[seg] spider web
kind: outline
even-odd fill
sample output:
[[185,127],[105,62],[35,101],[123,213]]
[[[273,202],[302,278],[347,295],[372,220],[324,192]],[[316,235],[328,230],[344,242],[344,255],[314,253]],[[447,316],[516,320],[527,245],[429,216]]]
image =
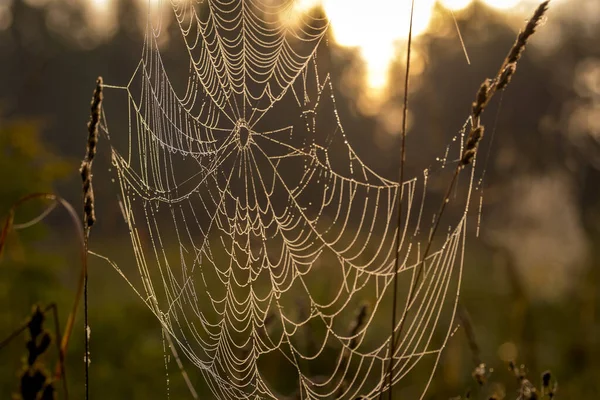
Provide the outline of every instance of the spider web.
[[[393,384],[415,373],[415,397],[424,395],[452,329],[461,273],[470,185],[459,219],[427,256],[421,280],[415,278],[429,234],[420,227],[428,212],[425,206],[430,171],[400,184],[382,177],[363,163],[350,144],[338,115],[330,76],[326,71],[329,55],[327,40],[328,20],[318,9],[299,11],[293,1],[239,0],[173,1],[169,5],[181,36],[171,39],[182,45],[188,72],[169,75],[158,44],[166,28],[162,19],[149,18],[142,56],[127,87],[129,122],[127,145],[123,152],[104,126],[112,147],[112,158],[121,191],[122,210],[128,225],[140,278],[125,277],[155,315],[180,352],[201,373],[214,396],[219,399],[260,398],[374,398],[387,383],[391,327],[389,321],[396,255],[400,258],[399,294],[406,321],[396,320],[395,335],[401,334],[393,356]],[[405,218],[397,228],[399,196]],[[409,286],[415,285],[415,294],[409,304],[407,296]],[[395,236],[401,234],[399,253],[395,252]],[[175,82],[183,77],[186,84],[177,89]]]

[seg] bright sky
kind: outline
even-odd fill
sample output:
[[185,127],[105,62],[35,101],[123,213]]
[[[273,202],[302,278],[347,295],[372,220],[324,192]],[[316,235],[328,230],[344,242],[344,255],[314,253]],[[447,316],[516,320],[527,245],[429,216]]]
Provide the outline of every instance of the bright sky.
[[[338,44],[348,47],[357,48],[360,52],[367,68],[367,86],[371,89],[377,90],[383,88],[387,83],[391,62],[397,55],[396,44],[406,39],[409,29],[411,0],[369,0],[366,8],[364,0],[303,0],[304,3],[321,4],[331,21],[334,37]],[[502,12],[514,11],[519,5],[532,3],[532,0],[415,0],[415,6],[413,24],[413,37],[426,32],[432,18],[436,2],[440,3],[446,8],[457,13],[475,1],[479,1]]]
[[[358,49],[364,61],[367,75],[366,80],[367,87],[375,92],[386,87],[388,78],[390,65],[397,55],[397,43],[404,41],[408,35],[411,0],[343,0],[296,0],[299,11],[321,5],[331,21],[331,26],[335,40],[341,46]],[[426,32],[431,21],[436,3],[440,3],[447,9],[457,13],[477,1],[481,2],[501,12],[515,12],[520,6],[528,5],[527,10],[531,11],[539,1],[533,0],[415,0],[415,5],[413,25],[413,37]],[[92,8],[99,12],[107,12],[114,0],[88,0]],[[137,0],[141,3],[147,3],[148,0]],[[153,3],[158,0],[150,0]]]

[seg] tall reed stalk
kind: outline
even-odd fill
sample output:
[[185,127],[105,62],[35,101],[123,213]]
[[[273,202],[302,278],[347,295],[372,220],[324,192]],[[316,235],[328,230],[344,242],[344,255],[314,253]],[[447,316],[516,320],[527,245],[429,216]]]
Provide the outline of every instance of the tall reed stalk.
[[[515,42],[509,51],[494,79],[486,79],[481,85],[472,104],[470,116],[471,128],[466,140],[465,147],[448,186],[437,214],[437,218],[429,236],[427,244],[416,270],[416,276],[409,290],[407,302],[400,320],[397,334],[395,329],[396,323],[397,280],[399,270],[399,238],[401,227],[402,210],[401,194],[398,209],[398,217],[395,272],[393,284],[392,333],[390,340],[388,375],[389,400],[393,397],[393,369],[395,354],[404,326],[409,308],[416,294],[416,289],[426,266],[425,261],[429,255],[434,238],[447,205],[461,170],[473,162],[477,153],[478,146],[484,136],[484,126],[481,121],[481,116],[495,93],[506,88],[515,74],[518,62],[530,38],[536,31],[548,9],[550,0],[544,0],[536,9],[531,18],[519,33]],[[412,19],[413,9],[411,9],[411,20],[408,38],[407,65],[405,79],[405,87],[403,115],[404,115],[402,137],[400,171],[400,192],[402,189],[405,158],[406,117],[408,100],[408,88],[410,61],[410,51],[412,43]],[[380,389],[379,399],[381,399],[386,385],[382,381]]]
[[[83,208],[84,246],[86,259],[89,246],[89,241],[90,231],[96,220],[94,202],[94,195],[92,181],[92,165],[96,152],[99,133],[99,124],[102,110],[103,90],[103,82],[102,77],[97,77],[96,86],[91,103],[91,115],[88,124],[88,136],[86,152],[80,170],[82,180],[83,196]],[[84,357],[85,365],[85,398],[89,400],[89,378],[90,350],[89,346],[90,332],[88,317],[88,271],[86,267],[84,277],[84,335],[85,353]]]

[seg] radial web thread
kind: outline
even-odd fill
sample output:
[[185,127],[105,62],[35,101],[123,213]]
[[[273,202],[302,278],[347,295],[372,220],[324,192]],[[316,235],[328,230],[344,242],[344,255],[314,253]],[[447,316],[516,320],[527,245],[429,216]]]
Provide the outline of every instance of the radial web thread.
[[[459,218],[428,254],[421,279],[415,283],[415,269],[420,264],[431,218],[425,206],[429,171],[400,184],[384,178],[364,164],[350,144],[338,115],[331,79],[326,71],[329,55],[327,18],[317,10],[299,10],[294,1],[242,0],[210,0],[203,2],[173,0],[168,5],[181,34],[169,39],[186,51],[182,60],[189,64],[183,90],[178,90],[161,56],[159,41],[166,28],[159,19],[149,18],[142,55],[129,83],[120,89],[128,98],[129,129],[108,131],[105,119],[102,128],[111,142],[113,163],[140,276],[126,277],[175,344],[178,352],[194,366],[192,373],[200,372],[216,399],[262,398],[343,399],[374,398],[387,382],[385,377],[389,355],[391,297],[395,257],[395,236],[400,228],[400,312],[407,308],[406,318],[394,356],[393,377],[394,384],[414,373],[425,382],[410,381],[419,397],[426,391],[442,351],[453,329],[464,251],[466,216],[471,190],[467,194]],[[404,217],[400,227],[396,226],[399,197]],[[408,286],[417,284],[411,304],[407,303]]]

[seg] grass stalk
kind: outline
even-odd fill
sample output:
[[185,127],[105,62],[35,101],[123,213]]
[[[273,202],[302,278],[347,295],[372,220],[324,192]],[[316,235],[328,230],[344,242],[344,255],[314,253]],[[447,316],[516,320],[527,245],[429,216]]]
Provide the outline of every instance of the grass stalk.
[[[82,180],[83,196],[83,206],[84,214],[83,219],[84,241],[84,257],[87,259],[90,231],[96,219],[95,214],[93,185],[92,184],[92,164],[95,156],[98,141],[99,125],[102,110],[103,90],[103,78],[98,76],[90,107],[91,114],[88,124],[88,137],[86,153],[81,165],[80,172]],[[85,367],[85,398],[89,400],[89,379],[90,349],[89,344],[90,334],[90,330],[88,318],[88,272],[86,267],[84,274],[84,280],[83,284],[84,292],[84,335],[85,353],[84,357]]]
[[[389,390],[389,398],[392,399],[392,375],[394,351],[399,344],[407,314],[416,295],[416,289],[426,266],[425,261],[429,255],[434,238],[447,205],[461,170],[473,162],[477,152],[478,146],[484,134],[484,127],[481,121],[481,115],[496,92],[503,90],[507,87],[516,71],[517,63],[521,56],[528,41],[542,21],[551,0],[544,0],[536,9],[532,17],[526,24],[524,29],[520,31],[515,42],[509,51],[494,79],[486,79],[481,85],[473,103],[470,117],[471,129],[466,141],[464,150],[454,172],[443,199],[421,260],[417,266],[415,279],[409,290],[406,307],[401,318],[397,335],[394,330],[395,322],[396,281],[398,273],[398,254],[396,254],[396,267],[394,279],[394,295],[392,336],[390,340],[390,364],[388,372]],[[401,174],[404,167],[404,144],[405,130],[403,126],[403,140],[401,166]],[[404,112],[406,116],[407,92],[405,90],[405,105]],[[405,83],[408,85],[408,63]],[[409,55],[410,51],[411,31],[409,31]],[[382,384],[379,398],[381,399],[384,385]]]
[[[391,400],[393,393],[393,368],[394,362],[395,344],[394,339],[397,313],[398,281],[398,277],[400,266],[400,253],[402,217],[402,204],[404,181],[404,169],[406,158],[406,140],[407,128],[408,106],[408,94],[409,84],[412,41],[412,34],[414,11],[415,1],[412,0],[411,6],[407,47],[406,66],[404,85],[403,113],[401,137],[401,156],[399,174],[398,216],[397,221],[397,231],[395,240],[395,258],[393,284],[393,296],[391,330],[389,352],[388,378],[389,390],[389,394],[388,398]],[[380,390],[379,399],[382,400],[385,384],[382,382]]]

